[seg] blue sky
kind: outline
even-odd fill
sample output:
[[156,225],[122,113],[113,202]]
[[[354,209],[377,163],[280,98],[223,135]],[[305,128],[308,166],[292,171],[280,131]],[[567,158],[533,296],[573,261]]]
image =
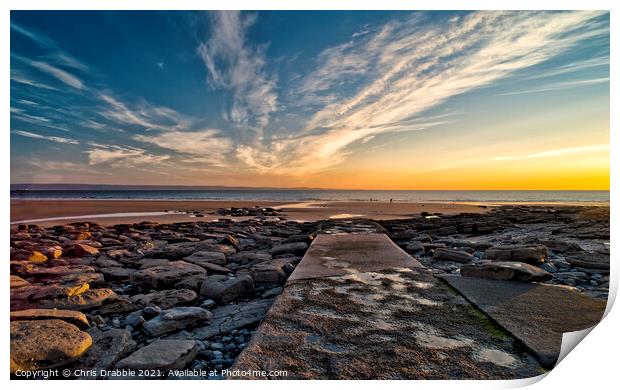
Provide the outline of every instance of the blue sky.
[[[67,12],[12,11],[11,16],[11,182],[281,186],[311,186],[341,188],[477,188],[506,187],[511,181],[528,187],[520,167],[561,177],[564,184],[576,181],[608,184],[609,124],[609,14],[598,12]],[[488,180],[477,176],[491,170]],[[542,178],[532,178],[532,183],[543,183]]]

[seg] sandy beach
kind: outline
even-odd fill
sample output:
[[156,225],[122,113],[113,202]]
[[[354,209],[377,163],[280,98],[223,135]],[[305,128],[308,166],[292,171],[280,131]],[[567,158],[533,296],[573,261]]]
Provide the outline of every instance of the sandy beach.
[[[167,200],[21,200],[13,199],[11,203],[11,224],[23,221],[32,221],[42,226],[49,226],[82,220],[86,220],[108,225],[123,223],[135,223],[146,220],[160,223],[183,222],[200,220],[209,221],[222,217],[217,214],[219,208],[266,207],[279,208],[285,218],[298,221],[312,221],[337,218],[364,217],[383,220],[409,218],[422,212],[448,214],[487,212],[490,209],[479,205],[452,203],[400,203],[378,202],[305,202],[292,203],[264,201],[189,201]],[[205,217],[196,217],[185,212],[201,211]],[[50,218],[55,218],[49,221],[39,221]],[[130,213],[133,215],[117,215]]]

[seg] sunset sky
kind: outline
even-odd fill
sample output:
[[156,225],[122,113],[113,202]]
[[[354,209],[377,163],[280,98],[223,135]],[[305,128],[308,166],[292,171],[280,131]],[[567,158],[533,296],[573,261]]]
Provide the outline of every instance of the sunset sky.
[[145,184],[347,188],[356,189],[609,189],[609,13],[601,12],[143,12],[11,12],[11,183]]

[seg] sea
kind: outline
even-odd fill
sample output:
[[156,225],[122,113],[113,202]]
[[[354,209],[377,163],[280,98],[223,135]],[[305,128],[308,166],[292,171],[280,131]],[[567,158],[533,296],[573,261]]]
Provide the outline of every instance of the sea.
[[271,201],[294,202],[327,201],[371,201],[386,202],[391,200],[395,202],[427,202],[488,203],[572,203],[609,204],[610,196],[609,191],[583,191],[499,190],[470,191],[434,190],[333,190],[311,189],[235,189],[213,190],[169,190],[163,189],[151,190],[118,190],[11,190],[11,199],[58,199],[62,200],[79,199],[108,200],[208,200]]

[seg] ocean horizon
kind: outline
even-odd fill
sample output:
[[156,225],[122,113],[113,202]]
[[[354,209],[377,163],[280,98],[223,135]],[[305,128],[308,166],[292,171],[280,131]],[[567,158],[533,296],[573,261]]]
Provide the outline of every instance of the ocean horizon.
[[391,200],[395,202],[469,202],[492,203],[609,203],[610,197],[609,191],[551,190],[336,190],[314,189],[228,189],[206,190],[159,189],[155,190],[116,189],[102,190],[11,190],[11,199],[72,200],[165,200],[262,201],[305,202],[312,201],[348,201],[352,202],[369,201],[387,202]]

